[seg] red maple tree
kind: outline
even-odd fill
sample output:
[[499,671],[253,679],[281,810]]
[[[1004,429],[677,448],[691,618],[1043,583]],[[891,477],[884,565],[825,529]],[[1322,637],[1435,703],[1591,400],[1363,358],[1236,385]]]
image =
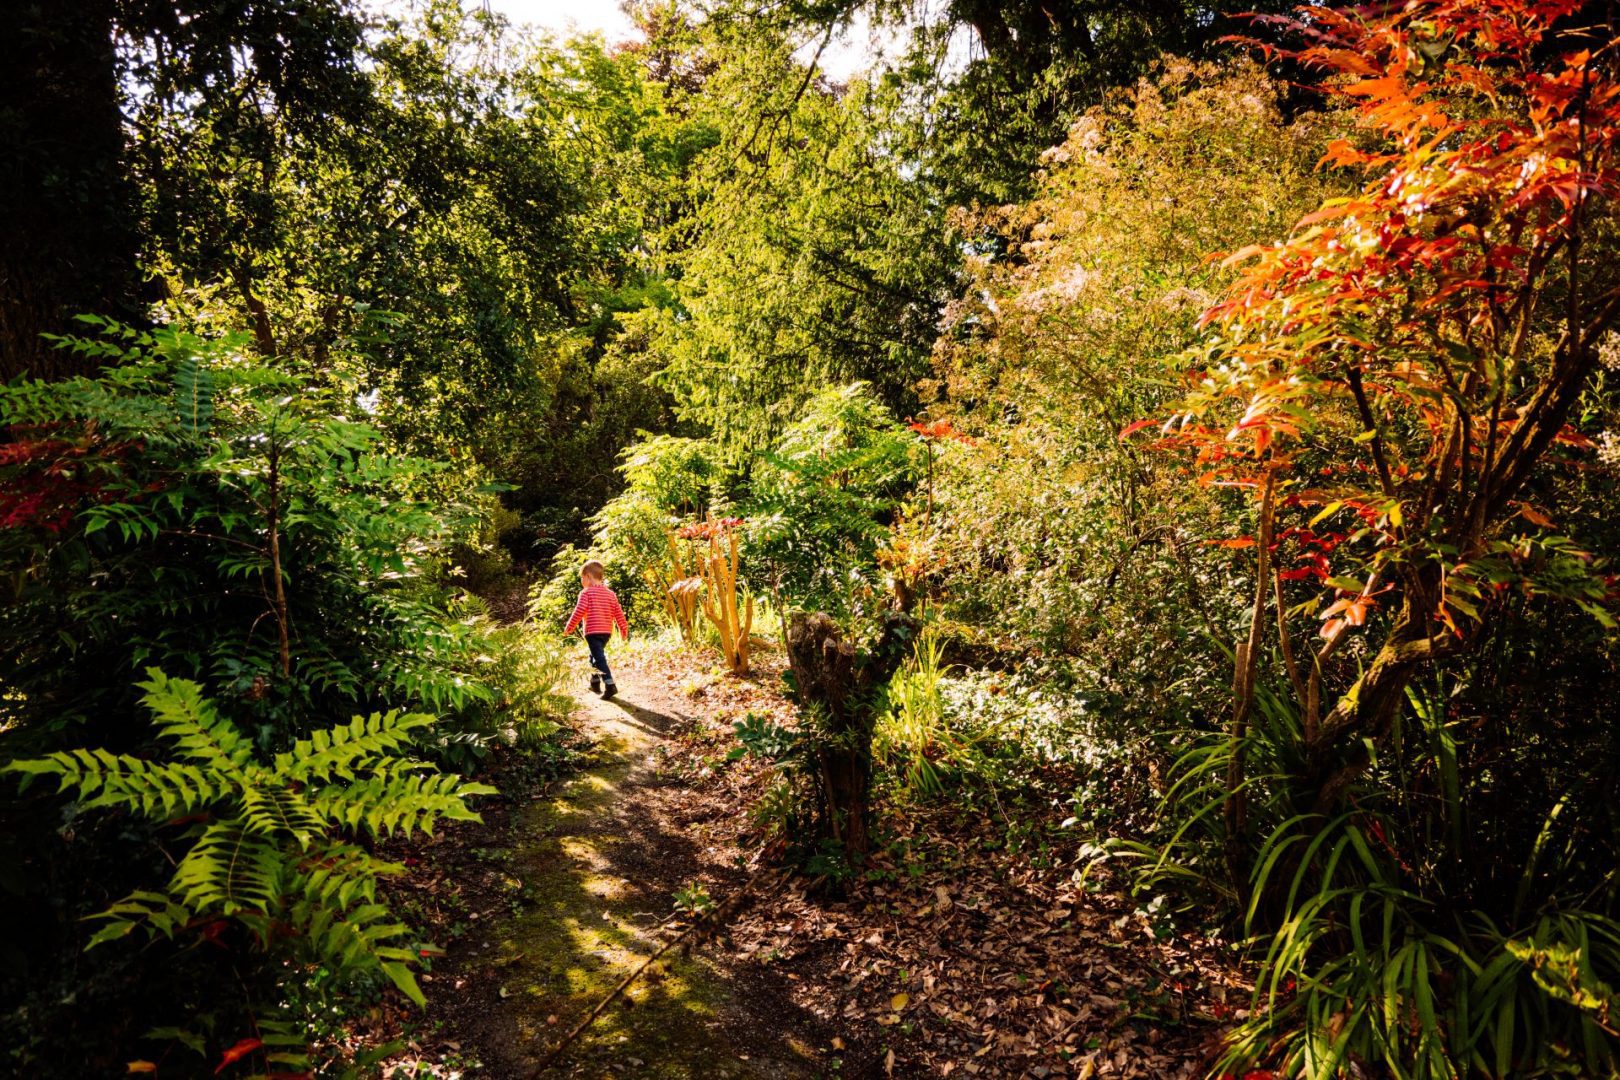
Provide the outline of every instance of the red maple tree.
[[[1282,655],[1298,701],[1319,809],[1335,804],[1388,727],[1417,668],[1471,645],[1508,592],[1563,598],[1607,622],[1612,582],[1534,500],[1538,482],[1562,457],[1592,445],[1569,421],[1620,313],[1620,271],[1607,240],[1620,167],[1620,83],[1611,33],[1572,28],[1581,5],[1570,0],[1414,0],[1406,5],[1359,9],[1303,8],[1297,16],[1267,18],[1296,47],[1259,46],[1325,76],[1327,91],[1353,103],[1361,131],[1329,148],[1324,164],[1357,172],[1360,190],[1305,217],[1287,240],[1233,253],[1241,278],[1202,318],[1206,336],[1174,415],[1157,418],[1161,445],[1187,451],[1203,485],[1235,485],[1253,496],[1258,573],[1249,638],[1239,646],[1232,729],[1241,740],[1273,605]],[[1329,659],[1359,626],[1376,635],[1367,661],[1346,685],[1324,688]],[[1300,638],[1286,613],[1314,608],[1320,639]],[[1285,592],[1319,584],[1327,590],[1293,604]],[[1233,791],[1241,779],[1241,758],[1234,757]]]

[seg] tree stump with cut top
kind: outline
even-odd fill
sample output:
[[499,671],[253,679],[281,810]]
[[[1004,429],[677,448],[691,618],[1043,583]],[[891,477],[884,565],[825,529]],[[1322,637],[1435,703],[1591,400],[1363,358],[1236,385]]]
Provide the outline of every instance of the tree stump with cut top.
[[795,614],[787,630],[787,650],[800,706],[809,722],[817,727],[815,750],[823,797],[819,813],[820,838],[838,841],[851,865],[860,866],[870,848],[871,745],[876,721],[887,701],[887,685],[911,650],[918,623],[907,614],[885,612],[874,642],[863,648],[845,639],[839,626],[827,613]]

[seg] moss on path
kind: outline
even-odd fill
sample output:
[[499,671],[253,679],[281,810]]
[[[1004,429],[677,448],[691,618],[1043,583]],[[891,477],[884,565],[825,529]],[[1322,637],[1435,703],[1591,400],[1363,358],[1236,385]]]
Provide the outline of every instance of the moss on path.
[[[581,727],[598,745],[594,764],[533,805],[519,824],[513,869],[527,885],[533,906],[501,928],[491,944],[514,1034],[536,1060],[544,1056],[596,1003],[664,942],[653,930],[671,912],[671,889],[693,871],[695,843],[662,821],[647,797],[660,783],[655,754],[671,719],[621,698],[612,702],[581,696]],[[751,994],[737,992],[723,973],[700,955],[682,957],[674,949],[644,974],[566,1053],[548,1075],[671,1078],[807,1078],[821,1075],[813,1048],[783,1026],[788,1018]]]

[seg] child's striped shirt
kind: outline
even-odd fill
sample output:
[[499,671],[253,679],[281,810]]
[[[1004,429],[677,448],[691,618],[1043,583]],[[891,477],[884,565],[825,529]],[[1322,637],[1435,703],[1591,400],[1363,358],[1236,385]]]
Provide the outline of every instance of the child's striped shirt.
[[626,618],[615,593],[604,585],[594,584],[584,588],[580,593],[576,606],[565,627],[565,633],[570,633],[583,621],[585,634],[610,633],[615,625],[628,640],[628,627]]

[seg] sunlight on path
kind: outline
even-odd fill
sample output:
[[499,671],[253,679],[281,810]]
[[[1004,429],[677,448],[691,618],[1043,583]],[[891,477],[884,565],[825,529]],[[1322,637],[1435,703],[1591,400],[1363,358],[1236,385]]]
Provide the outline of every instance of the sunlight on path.
[[[514,1010],[518,1034],[539,1060],[625,975],[663,943],[653,930],[671,911],[669,877],[691,863],[695,843],[649,813],[640,794],[660,782],[653,757],[670,718],[635,706],[633,688],[629,700],[602,701],[593,694],[581,694],[581,729],[597,741],[596,761],[526,812],[517,858],[521,876],[532,885],[536,903],[529,913],[509,924],[498,943],[504,997]],[[701,957],[682,958],[674,950],[636,981],[547,1075],[584,1076],[791,1078],[816,1076],[811,1053],[761,1026],[740,1006],[719,974]]]

